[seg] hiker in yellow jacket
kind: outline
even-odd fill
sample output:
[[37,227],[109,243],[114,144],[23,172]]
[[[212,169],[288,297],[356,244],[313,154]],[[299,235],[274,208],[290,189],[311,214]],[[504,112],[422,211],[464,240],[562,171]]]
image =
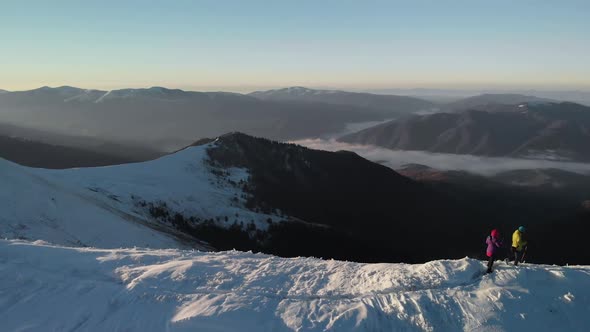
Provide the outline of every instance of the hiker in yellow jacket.
[[512,253],[515,265],[517,265],[522,259],[525,252],[526,252],[527,242],[525,239],[524,233],[526,232],[526,228],[524,226],[520,226],[513,234],[512,239],[511,253]]

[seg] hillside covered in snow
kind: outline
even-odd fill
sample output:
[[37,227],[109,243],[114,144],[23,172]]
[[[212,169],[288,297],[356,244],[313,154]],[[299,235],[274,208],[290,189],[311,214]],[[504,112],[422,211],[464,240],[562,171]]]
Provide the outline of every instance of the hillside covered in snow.
[[[56,244],[76,246],[94,246],[104,248],[131,247],[136,246],[159,248],[205,248],[171,222],[174,218],[174,213],[185,214],[227,227],[237,223],[257,223],[259,228],[264,227],[269,216],[261,213],[255,213],[244,208],[241,191],[231,184],[247,177],[246,170],[234,168],[224,170],[223,182],[204,161],[207,145],[192,147],[150,162],[105,167],[56,170],[28,168],[0,159],[0,200],[3,204],[0,214],[0,237],[48,241]],[[154,217],[154,211],[162,210],[173,215],[164,220]]]
[[500,263],[493,274],[483,276],[484,263],[475,259],[443,260],[416,265],[402,264],[365,264],[310,258],[285,259],[272,256],[233,251],[212,253],[178,250],[65,248],[40,243],[1,240],[0,245],[0,326],[6,331],[316,331],[588,331],[590,300],[590,268],[582,266],[564,267],[526,264],[517,268]]

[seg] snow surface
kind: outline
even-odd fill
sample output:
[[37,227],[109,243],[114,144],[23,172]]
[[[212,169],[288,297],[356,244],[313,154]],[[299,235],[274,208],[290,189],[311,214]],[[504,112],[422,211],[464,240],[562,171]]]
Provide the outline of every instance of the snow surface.
[[300,331],[587,331],[590,324],[590,267],[577,266],[563,267],[526,264],[517,268],[498,262],[494,274],[481,276],[485,263],[474,259],[444,260],[417,265],[401,264],[365,264],[310,258],[285,259],[266,255],[232,251],[212,253],[184,250],[67,248],[14,240],[0,240],[0,330],[5,331]]
[[244,208],[243,191],[228,180],[235,182],[247,179],[248,174],[245,169],[227,169],[228,174],[223,177],[215,176],[206,161],[206,150],[210,145],[186,148],[174,154],[149,162],[106,167],[54,170],[28,168],[0,159],[0,201],[4,204],[0,210],[0,237],[47,241],[55,244],[79,246],[94,246],[104,248],[133,247],[172,248],[187,247],[186,239],[169,225],[164,225],[151,217],[146,208],[140,208],[141,201],[158,204],[164,201],[171,212],[206,219],[219,219],[220,226],[230,226],[233,222],[246,224],[253,220],[259,230],[268,227],[266,219],[276,217],[252,212]]

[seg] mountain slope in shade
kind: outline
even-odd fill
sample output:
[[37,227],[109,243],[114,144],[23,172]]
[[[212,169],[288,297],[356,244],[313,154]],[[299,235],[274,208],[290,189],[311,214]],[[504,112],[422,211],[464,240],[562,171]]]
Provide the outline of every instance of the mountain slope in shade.
[[[49,146],[55,146],[104,156],[117,159],[128,162],[135,161],[144,161],[154,159],[165,154],[151,147],[143,147],[139,144],[135,144],[128,142],[114,142],[107,139],[103,139],[87,136],[76,136],[67,134],[63,134],[4,123],[0,123],[0,136],[22,141]],[[34,151],[22,150],[21,155],[31,158],[36,158]],[[109,164],[104,162],[93,164],[85,164],[80,166],[97,166]],[[38,165],[30,165],[36,167],[53,168],[46,164],[40,164]],[[3,158],[11,160],[8,156]],[[58,162],[55,160],[50,160],[50,162]]]
[[[459,216],[461,212],[455,209],[453,199],[400,175],[389,168],[369,161],[349,151],[331,152],[308,149],[297,145],[275,142],[238,133],[220,137],[217,144],[208,151],[209,157],[218,164],[227,167],[247,168],[250,173],[247,192],[251,193],[250,205],[264,209],[270,207],[279,209],[288,215],[310,223],[328,226],[336,233],[348,234],[343,238],[333,239],[335,245],[322,246],[315,244],[298,245],[297,237],[288,237],[274,248],[275,252],[287,256],[306,254],[316,255],[311,252],[314,247],[326,257],[361,260],[424,261],[436,253],[411,248],[411,240],[405,236],[391,242],[391,234],[409,234],[414,227],[428,227],[434,233],[442,228],[461,223]],[[450,255],[460,255],[451,247],[443,249]],[[442,239],[427,235],[435,243],[443,243]],[[347,244],[353,239],[357,245],[352,247]],[[421,208],[426,201],[429,206],[428,210]],[[440,223],[432,223],[432,219],[438,219]]]
[[412,97],[392,95],[383,95],[367,93],[350,92],[334,90],[317,90],[300,87],[290,87],[288,88],[253,92],[248,95],[264,100],[287,101],[319,102],[328,104],[345,105],[361,107],[380,112],[385,116],[394,117],[404,114],[409,114],[413,112],[429,110],[436,107],[433,103],[420,99]]
[[442,113],[413,117],[397,121],[393,121],[340,138],[343,142],[374,145],[392,149],[409,150],[418,150],[434,152],[491,156],[504,156],[546,159],[561,159],[586,162],[590,160],[590,150],[586,144],[590,139],[590,107],[572,103],[546,103],[544,104],[523,104],[502,112],[470,111],[455,113]]
[[540,187],[547,187],[568,189],[575,188],[590,188],[590,175],[586,174],[586,175],[569,172],[557,169],[537,169],[535,170],[516,170],[497,174],[492,178],[495,180],[504,183],[517,186]]
[[78,148],[69,147],[47,144],[11,137],[0,136],[0,158],[6,159],[25,166],[56,169],[79,167],[87,167],[113,165],[134,162],[138,160],[131,157],[127,158],[120,156]]
[[521,187],[555,189],[561,189],[570,191],[570,192],[579,190],[584,192],[590,189],[590,174],[581,174],[558,169],[524,169],[504,171],[491,175],[486,176],[478,175],[464,171],[452,170],[441,170],[424,165],[416,164],[408,164],[396,170],[399,173],[410,178],[421,181],[440,181],[458,183],[476,183],[480,186],[486,183],[489,185],[498,184]]
[[[252,194],[249,202],[252,206],[277,208],[290,216],[315,224],[325,225],[335,234],[342,232],[348,236],[326,239],[321,237],[312,239],[313,231],[293,229],[274,244],[271,252],[285,256],[310,255],[360,261],[388,261],[421,262],[443,257],[463,257],[467,254],[480,255],[481,235],[489,232],[489,227],[498,228],[507,233],[519,223],[525,223],[533,229],[535,241],[558,243],[560,248],[536,248],[536,262],[564,263],[566,258],[571,262],[584,263],[586,259],[576,253],[581,243],[572,238],[581,239],[587,231],[586,223],[579,223],[577,216],[581,201],[587,199],[587,189],[566,195],[559,191],[534,191],[524,187],[511,187],[474,175],[457,174],[458,178],[470,180],[438,185],[410,181],[387,167],[370,162],[351,152],[330,152],[307,149],[296,145],[279,143],[238,134],[219,137],[218,145],[209,150],[209,157],[220,165],[247,168],[250,174],[247,191]],[[301,246],[300,238],[310,239]],[[448,243],[464,243],[457,246]],[[577,234],[564,236],[573,232]]]
[[110,331],[122,330],[145,331],[360,331],[586,331],[590,323],[587,312],[590,301],[590,268],[583,266],[553,266],[524,264],[517,268],[497,262],[494,274],[483,276],[484,262],[472,259],[434,261],[419,265],[399,264],[365,264],[309,258],[285,259],[266,255],[238,252],[202,253],[193,251],[128,249],[103,250],[54,247],[41,244],[1,240],[0,245],[0,289],[3,295],[0,317],[3,329],[11,331],[83,330]]

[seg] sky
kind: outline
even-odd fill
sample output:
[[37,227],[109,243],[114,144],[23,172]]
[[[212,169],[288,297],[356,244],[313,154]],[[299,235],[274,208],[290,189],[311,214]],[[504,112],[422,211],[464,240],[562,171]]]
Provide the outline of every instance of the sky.
[[277,1],[242,0],[186,1],[138,1],[0,0],[0,90],[23,90],[46,86],[70,85],[85,88],[113,89],[117,88],[162,86],[192,90],[220,90],[244,92],[260,89],[293,86],[352,89],[419,88],[490,88],[590,90],[590,1],[518,0],[376,1],[322,0]]

